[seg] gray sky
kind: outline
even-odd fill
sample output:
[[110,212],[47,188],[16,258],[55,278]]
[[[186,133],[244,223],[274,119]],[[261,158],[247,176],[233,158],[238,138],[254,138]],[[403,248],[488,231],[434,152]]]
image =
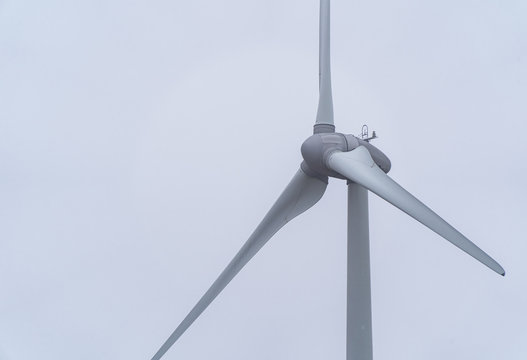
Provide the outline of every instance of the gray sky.
[[[318,1],[44,1],[1,0],[0,5],[0,327],[0,359],[149,359],[241,246],[295,172],[301,160],[300,143],[311,134],[317,106]],[[527,315],[525,216],[527,85],[527,3],[523,1],[332,1],[332,62],[335,121],[339,131],[358,134],[364,122],[380,135],[375,142],[392,160],[391,176],[504,265],[508,276],[501,278],[384,201],[370,195],[374,348],[376,359],[526,359]],[[333,179],[322,201],[280,231],[168,353],[165,359],[345,359],[346,185]]]

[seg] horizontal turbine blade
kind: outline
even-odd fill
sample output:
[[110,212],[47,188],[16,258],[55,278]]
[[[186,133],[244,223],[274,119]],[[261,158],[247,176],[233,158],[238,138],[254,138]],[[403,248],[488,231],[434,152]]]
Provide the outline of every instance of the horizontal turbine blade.
[[482,263],[501,275],[505,275],[504,269],[493,259],[458,231],[398,184],[387,175],[376,165],[367,149],[362,145],[353,150],[348,152],[336,152],[330,155],[328,162],[328,166],[333,170],[344,176],[348,179],[368,189],[409,215]]
[[318,202],[323,195],[327,186],[327,181],[306,175],[301,168],[296,174],[253,233],[236,255],[212,285],[152,358],[152,360],[159,360],[187,329],[199,316],[237,274],[274,234],[288,222],[308,209]]

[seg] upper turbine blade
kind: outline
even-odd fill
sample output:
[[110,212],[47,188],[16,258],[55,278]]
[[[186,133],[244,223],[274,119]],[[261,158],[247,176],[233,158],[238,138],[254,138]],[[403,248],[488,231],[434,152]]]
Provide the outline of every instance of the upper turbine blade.
[[307,176],[301,168],[296,174],[253,233],[247,241],[212,285],[152,358],[152,360],[159,360],[196,319],[228,284],[235,276],[275,233],[288,222],[308,209],[318,202],[323,195],[327,186],[327,177],[325,182],[318,178]]
[[320,0],[320,14],[319,37],[319,101],[316,120],[316,125],[322,124],[334,125],[333,114],[333,108],[331,84],[330,61],[330,0]]
[[328,162],[328,166],[335,171],[349,179],[363,186],[406,213],[482,263],[501,275],[505,274],[504,269],[493,259],[458,231],[416,198],[399,185],[387,175],[376,165],[367,149],[362,145],[353,150],[348,152],[336,152],[330,155]]

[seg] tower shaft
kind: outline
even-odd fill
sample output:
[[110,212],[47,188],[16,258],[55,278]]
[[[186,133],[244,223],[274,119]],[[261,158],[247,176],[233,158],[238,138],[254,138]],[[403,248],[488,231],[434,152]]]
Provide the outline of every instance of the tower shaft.
[[368,193],[367,189],[353,182],[348,182],[348,209],[347,278],[347,311],[346,360],[372,360],[372,327],[371,304],[370,262],[369,245]]

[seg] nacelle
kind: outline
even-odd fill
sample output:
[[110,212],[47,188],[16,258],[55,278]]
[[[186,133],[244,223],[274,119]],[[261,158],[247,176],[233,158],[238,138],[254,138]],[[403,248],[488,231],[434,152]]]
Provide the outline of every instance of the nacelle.
[[388,157],[380,150],[368,142],[358,138],[351,134],[333,133],[319,133],[311,136],[301,145],[301,152],[305,162],[304,166],[306,166],[313,172],[320,175],[334,177],[344,179],[344,177],[330,169],[326,164],[327,159],[333,152],[338,151],[344,152],[351,151],[360,146],[364,146],[369,151],[372,158],[377,165],[387,174],[391,167],[391,163]]

